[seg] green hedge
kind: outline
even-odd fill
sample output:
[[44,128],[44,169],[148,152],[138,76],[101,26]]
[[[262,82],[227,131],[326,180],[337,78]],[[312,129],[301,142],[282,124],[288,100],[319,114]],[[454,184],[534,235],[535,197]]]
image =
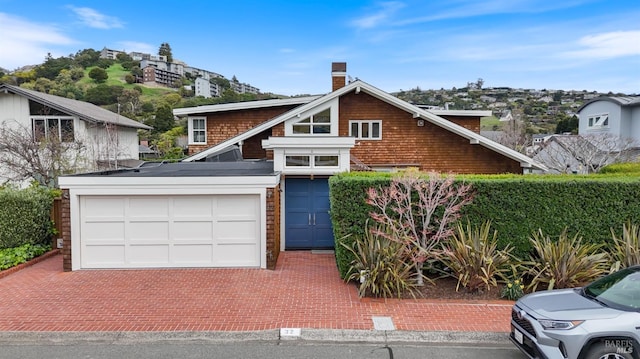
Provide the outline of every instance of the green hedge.
[[47,244],[53,230],[52,222],[50,216],[54,195],[50,190],[35,187],[31,187],[21,190],[9,188],[0,188],[0,222],[0,249],[19,247],[25,244]]
[[[500,248],[511,242],[515,255],[524,256],[530,251],[529,237],[539,229],[551,236],[558,236],[566,226],[570,234],[580,233],[586,241],[599,242],[611,240],[611,227],[620,234],[624,221],[640,222],[640,176],[602,175],[579,176],[574,175],[480,175],[476,176],[461,176],[456,179],[471,184],[475,195],[472,203],[463,208],[463,217],[475,225],[480,225],[487,220],[491,220],[492,228],[498,231],[498,241]],[[367,187],[388,185],[391,174],[350,172],[331,177],[329,182],[332,220],[336,243],[335,247],[337,263],[342,278],[346,273],[352,258],[342,247],[338,241],[349,241],[349,234],[356,236],[363,234],[371,207],[365,203]]]

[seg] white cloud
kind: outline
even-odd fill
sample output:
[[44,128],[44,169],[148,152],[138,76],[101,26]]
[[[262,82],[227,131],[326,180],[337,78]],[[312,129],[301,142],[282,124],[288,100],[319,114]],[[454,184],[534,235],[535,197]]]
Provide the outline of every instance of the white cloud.
[[369,29],[377,27],[382,24],[386,22],[394,13],[405,6],[403,3],[393,1],[389,2],[380,3],[380,9],[373,13],[359,18],[352,21],[351,25],[359,29]]
[[22,18],[14,16],[4,13],[0,13],[0,22],[5,29],[11,29],[11,31],[4,31],[0,39],[0,59],[0,67],[10,70],[26,65],[33,64],[38,64],[44,62],[46,56],[49,52],[54,57],[65,56],[67,54],[65,49],[56,50],[77,43],[76,41],[62,33],[62,31],[55,26],[31,22]]
[[86,7],[80,7],[68,6],[80,19],[83,24],[89,27],[101,29],[122,28],[123,24],[120,20],[114,17],[108,16],[100,13],[94,9]]
[[581,38],[576,42],[579,49],[563,53],[564,57],[577,58],[606,59],[627,56],[640,55],[640,30],[622,31],[609,32],[585,36]]

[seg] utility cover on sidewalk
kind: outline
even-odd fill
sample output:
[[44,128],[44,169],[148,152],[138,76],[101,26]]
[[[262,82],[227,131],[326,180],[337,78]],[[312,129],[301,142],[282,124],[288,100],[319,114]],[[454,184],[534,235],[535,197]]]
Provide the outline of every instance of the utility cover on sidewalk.
[[391,318],[392,317],[379,317],[375,316],[371,318],[373,319],[374,329],[379,330],[395,330],[395,327]]

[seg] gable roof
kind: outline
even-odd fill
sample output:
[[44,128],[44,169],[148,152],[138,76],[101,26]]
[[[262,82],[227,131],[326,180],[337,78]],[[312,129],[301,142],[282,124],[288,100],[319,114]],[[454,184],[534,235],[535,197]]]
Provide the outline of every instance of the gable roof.
[[243,110],[260,108],[273,107],[292,105],[300,105],[308,103],[322,97],[320,94],[316,96],[294,97],[293,98],[275,99],[251,101],[199,106],[187,108],[177,108],[172,111],[175,116],[183,116],[188,115],[209,113],[233,111],[234,110]]
[[590,100],[583,104],[577,111],[578,113],[584,109],[585,107],[594,102],[601,101],[606,101],[615,103],[622,107],[627,107],[640,106],[640,96],[602,96]]
[[[264,122],[240,134],[198,153],[183,159],[183,161],[194,161],[202,159],[214,152],[251,137],[300,114],[329,102],[352,91],[356,93],[364,92],[407,112],[412,114],[414,118],[424,120],[467,139],[473,144],[480,145],[514,160],[520,162],[521,167],[539,169],[545,171],[546,167],[531,158],[450,121],[417,106],[413,105],[358,79],[341,88],[291,110],[270,120]],[[190,113],[185,110],[182,115]]]
[[78,117],[82,120],[89,122],[96,123],[114,124],[118,126],[142,129],[151,129],[153,128],[139,122],[112,112],[101,107],[90,103],[35,91],[7,84],[0,84],[0,92],[16,94],[55,109]]

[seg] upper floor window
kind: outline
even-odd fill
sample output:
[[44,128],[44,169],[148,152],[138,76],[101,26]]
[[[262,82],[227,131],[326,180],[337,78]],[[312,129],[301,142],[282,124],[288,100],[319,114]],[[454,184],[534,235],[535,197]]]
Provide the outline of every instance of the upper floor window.
[[373,140],[381,140],[381,120],[353,120],[348,123],[350,123],[349,132],[349,136],[355,137],[356,139]]
[[60,118],[38,117],[34,117],[32,120],[32,126],[33,136],[36,141],[49,140],[56,140],[62,142],[74,142],[74,125],[73,118]]
[[599,114],[601,115],[596,115],[588,117],[588,128],[605,128],[609,126],[609,118],[608,114]]
[[328,167],[335,168],[339,166],[339,155],[286,155],[285,158],[285,167],[300,167],[313,168]]
[[206,144],[206,118],[202,117],[203,118],[189,118],[189,143],[196,144]]
[[293,134],[331,134],[331,121],[330,108],[323,111],[310,116],[302,120],[292,124]]

